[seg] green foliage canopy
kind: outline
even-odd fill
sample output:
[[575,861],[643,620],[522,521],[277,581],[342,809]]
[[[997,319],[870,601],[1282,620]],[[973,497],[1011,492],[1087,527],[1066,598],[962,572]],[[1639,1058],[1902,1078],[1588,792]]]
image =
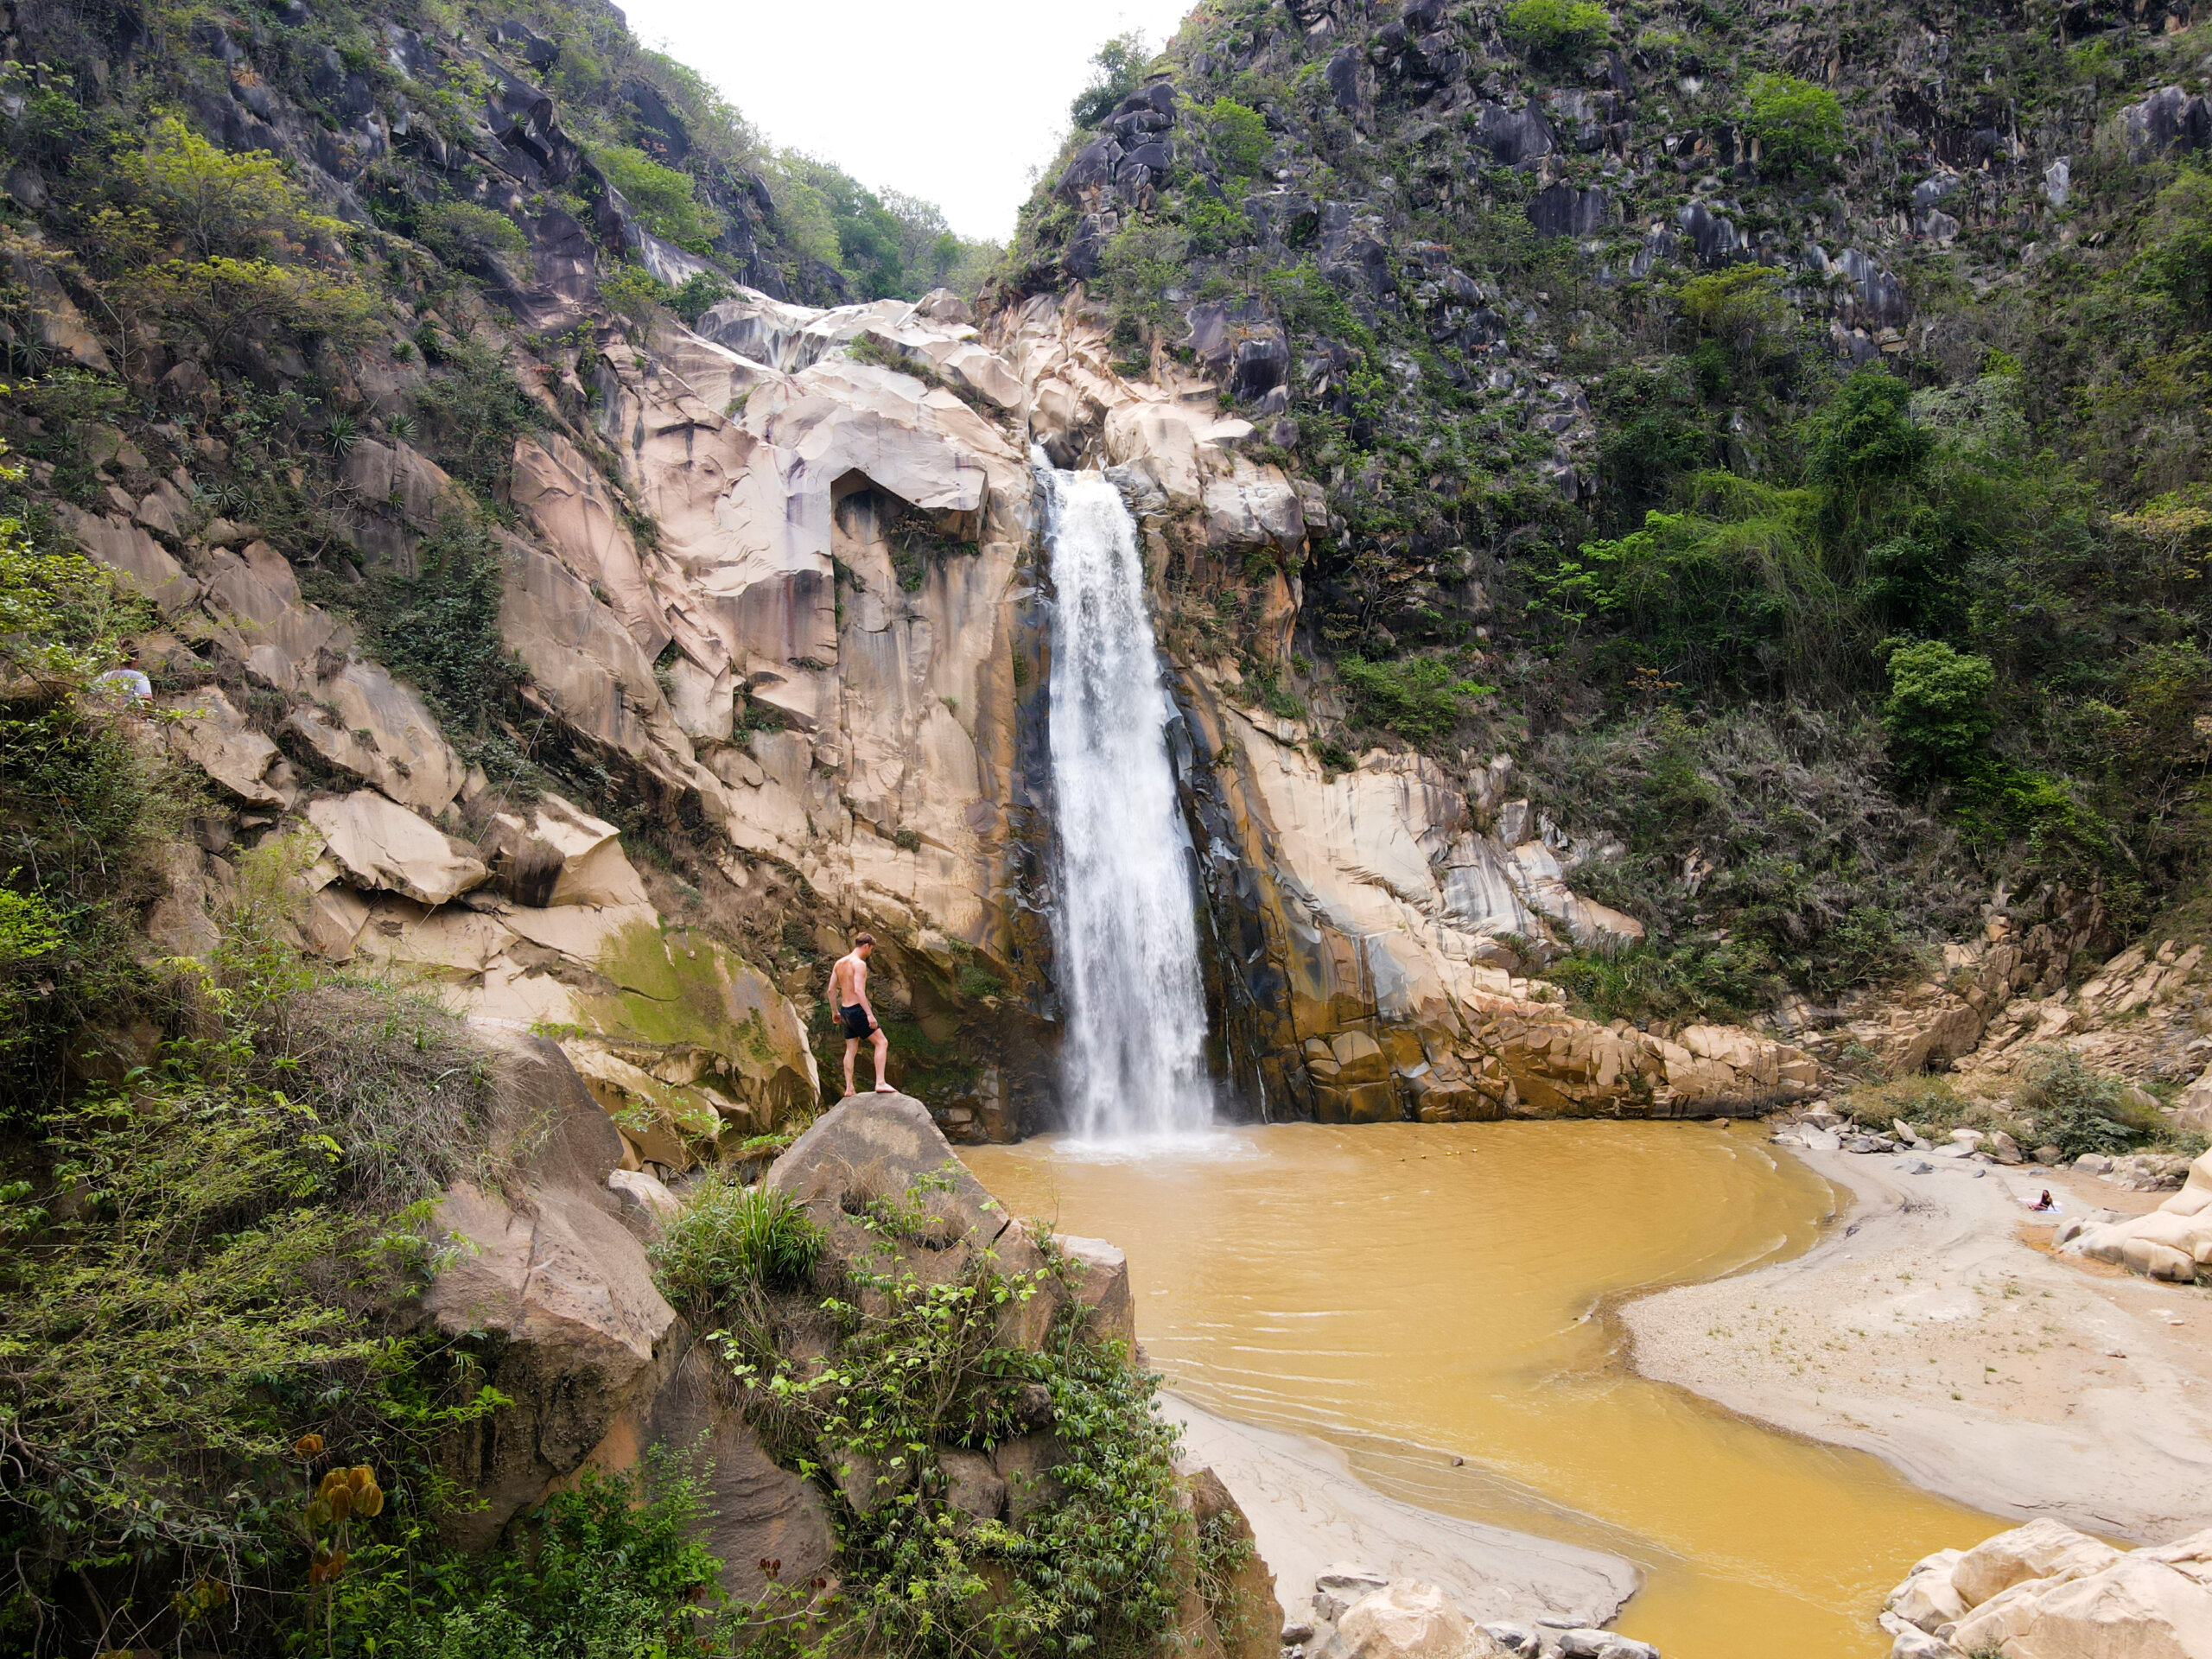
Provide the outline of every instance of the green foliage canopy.
[[1923,777],[1953,773],[1986,741],[1995,724],[1990,702],[1997,681],[1988,658],[1960,652],[1945,641],[1929,640],[1897,643],[1889,650],[1886,665],[1891,690],[1883,706],[1883,719],[1908,766]]
[[1752,76],[1747,86],[1743,129],[1759,144],[1762,162],[1779,173],[1813,172],[1826,168],[1843,150],[1847,136],[1840,102],[1829,90],[1787,73],[1760,73]]
[[1613,20],[1610,12],[1592,0],[1514,0],[1504,13],[1503,27],[1508,38],[1531,53],[1554,56],[1594,48],[1610,39]]

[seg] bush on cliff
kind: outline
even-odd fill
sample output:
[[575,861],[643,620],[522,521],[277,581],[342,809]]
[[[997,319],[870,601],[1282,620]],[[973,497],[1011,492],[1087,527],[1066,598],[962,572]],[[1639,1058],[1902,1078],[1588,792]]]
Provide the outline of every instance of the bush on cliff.
[[[1005,1345],[1000,1337],[1005,1311],[1035,1296],[1055,1265],[1029,1275],[1004,1274],[988,1252],[960,1279],[933,1284],[896,1265],[895,1243],[936,1236],[922,1191],[878,1197],[856,1217],[885,1247],[852,1262],[821,1262],[822,1238],[776,1194],[716,1183],[654,1254],[663,1293],[703,1329],[772,1452],[815,1483],[833,1515],[839,1545],[836,1599],[817,1611],[826,1645],[904,1656],[1134,1654],[1150,1650],[1175,1622],[1180,1522],[1173,1462],[1174,1432],[1154,1410],[1158,1378],[1135,1370],[1119,1345],[1090,1341],[1072,1304],[1035,1352]],[[1033,1490],[1014,1493],[1016,1520],[976,1516],[958,1506],[942,1456],[949,1448],[988,1449],[1035,1427],[1038,1395],[1047,1402],[1054,1460]],[[823,1361],[796,1360],[783,1324],[813,1312],[796,1288],[818,1270],[840,1340]]]
[[705,1462],[654,1447],[632,1471],[612,1475],[588,1468],[573,1488],[555,1494],[520,1521],[511,1548],[474,1558],[438,1550],[428,1539],[381,1542],[357,1552],[351,1573],[337,1581],[329,1626],[338,1651],[383,1659],[672,1659],[675,1655],[734,1651],[734,1644],[710,1634],[723,1605],[719,1562],[697,1535],[709,1518]]

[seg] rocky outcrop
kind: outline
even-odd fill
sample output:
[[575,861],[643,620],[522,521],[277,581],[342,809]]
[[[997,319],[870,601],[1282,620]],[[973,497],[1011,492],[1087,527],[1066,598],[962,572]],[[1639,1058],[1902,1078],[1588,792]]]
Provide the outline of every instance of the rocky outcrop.
[[[456,1474],[482,1501],[455,1522],[456,1542],[487,1545],[515,1516],[586,1465],[619,1471],[655,1445],[703,1458],[712,1509],[704,1541],[725,1563],[724,1585],[742,1605],[758,1601],[772,1580],[798,1586],[833,1572],[837,1540],[825,1491],[775,1461],[744,1416],[728,1378],[656,1288],[642,1239],[655,1235],[678,1203],[658,1184],[621,1170],[619,1137],[558,1047],[541,1038],[496,1039],[499,1120],[484,1160],[501,1179],[455,1184],[431,1217],[437,1270],[417,1303],[420,1320],[483,1354],[488,1381],[508,1399],[448,1452]],[[841,1271],[917,1273],[936,1284],[957,1281],[990,1251],[995,1271],[1035,1276],[1040,1294],[1007,1300],[998,1339],[1033,1351],[1066,1306],[1100,1338],[1127,1340],[1131,1295],[1121,1253],[1096,1241],[1063,1240],[1051,1248],[1077,1265],[1065,1275],[1046,1272],[1046,1247],[1003,1212],[961,1165],[921,1103],[903,1096],[856,1096],[826,1115],[779,1160],[766,1180],[798,1198],[828,1231],[827,1253]],[[1051,1410],[1039,1389],[1005,1443],[980,1452],[946,1448],[939,1454],[960,1503],[977,1515],[1014,1521],[1055,1491]],[[1202,1650],[1245,1659],[1272,1650],[1279,1619],[1266,1570],[1247,1548],[1220,1583],[1207,1584],[1185,1562],[1186,1633]],[[1218,1544],[1251,1541],[1242,1511],[1212,1473],[1195,1463],[1180,1468],[1189,1521]],[[861,1225],[872,1204],[919,1207],[896,1227]]]
[[2212,1653],[2212,1532],[2202,1532],[2172,1544],[2123,1552],[2052,1520],[2044,1519],[1990,1538],[1971,1550],[1947,1549],[1921,1561],[1889,1597],[1881,1622],[1894,1637],[1893,1659],[1957,1659],[1958,1656],[2000,1652],[2009,1659],[2201,1659]]
[[1415,1580],[1388,1580],[1367,1568],[1344,1564],[1320,1575],[1313,1599],[1313,1622],[1297,1627],[1298,1641],[1286,1643],[1286,1649],[1319,1659],[1660,1659],[1656,1648],[1601,1628],[1567,1625],[1557,1620],[1535,1626],[1502,1619],[1477,1624],[1436,1585]]
[[1562,877],[1590,851],[1503,792],[1511,764],[1503,758],[1459,772],[1422,755],[1370,753],[1351,772],[1331,774],[1309,751],[1302,727],[1237,706],[1217,677],[1200,668],[1183,673],[1189,759],[1183,773],[1217,943],[1214,968],[1231,1068],[1274,1111],[1339,1122],[1478,1120],[1511,1116],[1666,1116],[1754,1106],[1814,1094],[1820,1069],[1802,1051],[1744,1031],[1699,1025],[1666,1034],[1574,1018],[1529,969],[1544,957],[1548,916],[1585,941],[1625,940],[1637,925],[1573,895]]
[[2056,1242],[2066,1250],[2178,1283],[2212,1281],[2212,1151],[2196,1158],[2180,1192],[2150,1214],[2118,1220],[2070,1222],[2061,1229]]

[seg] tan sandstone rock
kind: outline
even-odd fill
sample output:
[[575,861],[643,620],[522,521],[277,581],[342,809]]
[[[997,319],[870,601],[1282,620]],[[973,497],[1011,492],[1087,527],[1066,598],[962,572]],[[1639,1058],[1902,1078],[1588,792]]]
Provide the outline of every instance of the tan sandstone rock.
[[1327,1649],[1331,1659],[1493,1659],[1505,1651],[1465,1618],[1437,1586],[1410,1580],[1399,1580],[1369,1593],[1348,1607],[1337,1621],[1335,1637]]
[[2181,1190],[2150,1214],[2088,1226],[2065,1243],[2062,1248],[2174,1282],[2189,1283],[2212,1271],[2212,1151],[2196,1158]]
[[361,790],[344,797],[325,797],[310,804],[307,816],[325,838],[328,851],[354,887],[394,892],[429,906],[442,905],[480,885],[488,877],[486,867],[470,851],[415,813],[373,791]]

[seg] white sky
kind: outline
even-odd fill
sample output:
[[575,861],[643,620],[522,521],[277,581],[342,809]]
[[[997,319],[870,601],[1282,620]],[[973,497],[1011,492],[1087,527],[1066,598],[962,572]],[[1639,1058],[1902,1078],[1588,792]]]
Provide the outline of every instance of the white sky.
[[619,0],[637,37],[702,73],[773,145],[798,148],[836,163],[870,188],[890,188],[940,205],[954,229],[966,237],[1004,240],[1011,236],[1017,209],[1029,194],[1028,169],[1046,163],[1071,99],[1090,78],[1089,59],[1104,40],[1131,28],[1141,29],[1155,50],[1173,33],[1194,0],[1106,0],[1100,6],[1051,0],[823,0],[709,3],[702,0]]

